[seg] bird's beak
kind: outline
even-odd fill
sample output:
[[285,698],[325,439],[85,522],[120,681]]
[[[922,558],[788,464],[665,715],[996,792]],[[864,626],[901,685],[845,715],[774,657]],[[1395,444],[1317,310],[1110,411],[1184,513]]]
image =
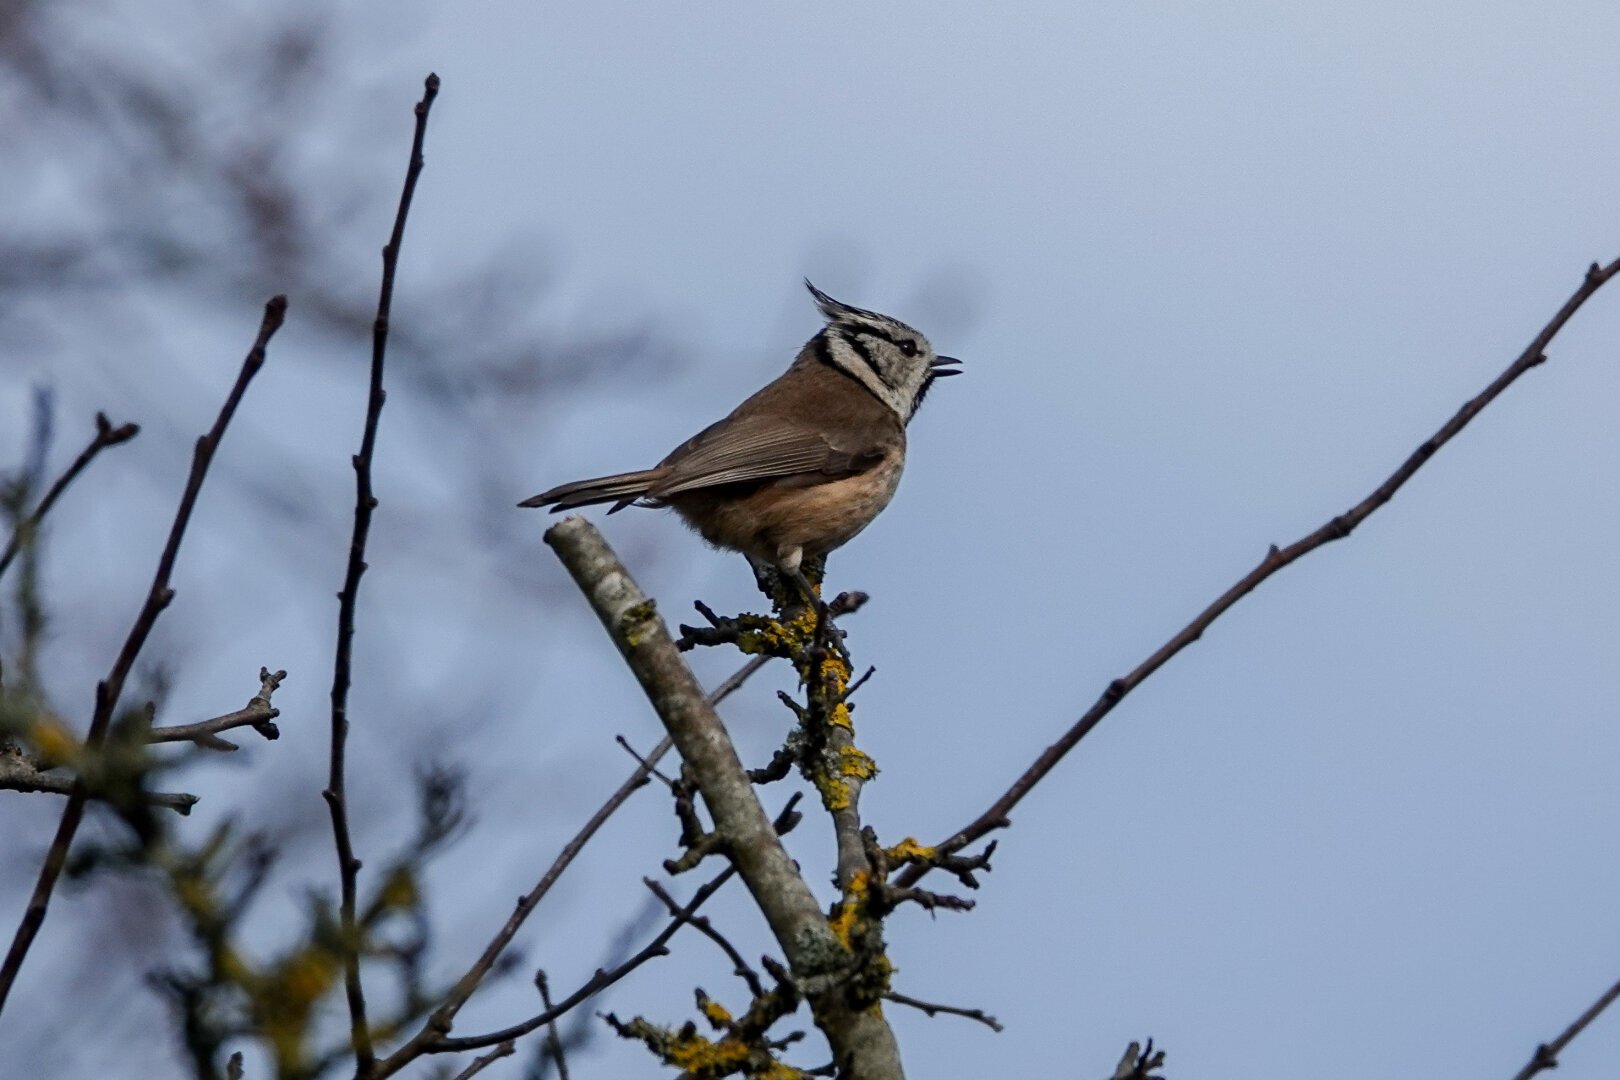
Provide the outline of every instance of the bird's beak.
[[937,356],[930,366],[930,371],[933,376],[938,377],[957,375],[962,373],[959,366],[964,362],[957,358],[946,356]]

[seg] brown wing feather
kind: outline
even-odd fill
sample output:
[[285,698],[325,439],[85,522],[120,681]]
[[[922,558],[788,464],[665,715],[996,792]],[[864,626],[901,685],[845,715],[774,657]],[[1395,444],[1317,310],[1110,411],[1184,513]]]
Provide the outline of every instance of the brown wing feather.
[[768,415],[748,417],[732,417],[710,427],[669,455],[659,466],[670,471],[647,491],[649,496],[660,498],[700,488],[803,474],[844,475],[864,469],[881,452],[872,453],[873,448],[833,445],[850,440],[844,432],[837,435]]

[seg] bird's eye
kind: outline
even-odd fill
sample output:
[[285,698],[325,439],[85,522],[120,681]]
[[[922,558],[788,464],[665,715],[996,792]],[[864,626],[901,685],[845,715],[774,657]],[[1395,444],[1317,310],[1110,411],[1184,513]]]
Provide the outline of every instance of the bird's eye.
[[915,357],[919,350],[917,345],[914,341],[908,340],[902,340],[898,346],[903,355],[909,358]]

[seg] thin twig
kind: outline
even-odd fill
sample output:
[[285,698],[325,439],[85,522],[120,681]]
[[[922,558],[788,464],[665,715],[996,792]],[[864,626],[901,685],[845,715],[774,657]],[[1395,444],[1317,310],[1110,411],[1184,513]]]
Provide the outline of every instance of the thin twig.
[[654,764],[636,750],[623,735],[617,735],[614,740],[645,770],[646,774],[657,779],[667,787],[674,788],[675,782],[656,768]]
[[329,784],[323,794],[330,810],[340,873],[340,917],[346,992],[358,1078],[370,1076],[376,1063],[361,980],[356,908],[357,876],[362,864],[354,855],[347,817],[345,778],[345,748],[349,725],[347,699],[351,681],[352,646],[360,580],[366,568],[365,550],[373,512],[378,502],[372,490],[372,465],[381,411],[386,397],[383,380],[389,322],[396,269],[411,201],[424,163],[423,150],[428,114],[440,86],[436,74],[427,76],[423,97],[415,107],[415,127],[408,166],[390,238],[382,253],[383,268],[373,338],[368,400],[360,452],[352,459],[356,477],[355,515],[344,585],[339,595],[338,631],[332,693]]
[[[1620,271],[1620,258],[1605,266],[1592,264],[1580,286],[1519,356],[1479,394],[1465,403],[1438,431],[1424,442],[1381,484],[1358,504],[1286,547],[1272,546],[1261,562],[1125,677],[1114,680],[1085,714],[1039,757],[986,811],[937,847],[944,853],[957,851],[1008,822],[1008,814],[1056,764],[1132,691],[1179,652],[1199,639],[1215,620],[1271,576],[1307,554],[1331,542],[1343,539],[1384,504],[1443,446],[1523,374],[1546,360],[1545,350],[1556,335],[1587,299]],[[930,870],[926,865],[911,865],[902,871],[897,883],[910,886]]]
[[[544,1050],[551,1058],[557,1069],[559,1080],[569,1080],[568,1071],[563,1043],[559,1035],[555,1016],[547,1024],[547,1034],[543,1044]],[[542,969],[536,973],[535,982],[544,1008],[549,1011],[555,1007],[550,995],[548,981],[545,973]]]
[[477,1058],[463,1070],[455,1075],[454,1080],[469,1080],[495,1061],[510,1056],[515,1053],[515,1042],[508,1040],[498,1045],[490,1052]]
[[[667,943],[701,906],[733,876],[736,868],[728,867],[697,890],[693,897],[647,946],[611,969],[600,969],[573,994],[529,1019],[496,1032],[459,1038],[444,1037],[429,1045],[427,1052],[440,1053],[480,1049],[506,1040],[519,1038],[559,1018],[577,1006],[618,981],[646,962],[669,953]],[[391,1058],[381,1063],[381,1076],[388,1076]]]
[[[649,960],[668,953],[667,943],[680,928],[688,923],[695,912],[737,872],[731,865],[699,888],[690,900],[663,930],[641,951],[608,970],[598,969],[591,979],[568,998],[523,1023],[485,1035],[453,1039],[438,1036],[418,1052],[433,1053],[455,1052],[483,1048],[507,1038],[517,1038],[559,1018]],[[802,796],[795,794],[787,802],[771,824],[778,836],[787,834],[798,825],[803,816],[795,809]],[[380,1063],[380,1076],[386,1077],[411,1060],[405,1059],[395,1063],[399,1053]]]
[[[455,1016],[487,976],[528,917],[585,846],[606,822],[647,780],[655,766],[673,748],[673,740],[665,736],[564,847],[533,888],[519,900],[513,913],[475,961],[446,995],[444,1001],[412,1039],[385,1060],[378,1075],[386,1078],[424,1052],[428,1045],[451,1030]],[[717,705],[740,687],[769,661],[770,657],[758,656],[751,659],[707,695],[710,706]]]
[[1620,998],[1620,981],[1612,986],[1552,1042],[1540,1044],[1527,1065],[1516,1074],[1513,1080],[1527,1080],[1544,1070],[1549,1070],[1557,1067],[1557,1057],[1568,1045],[1610,1005]]
[[735,974],[744,981],[755,999],[765,996],[766,991],[758,975],[731,942],[713,926],[712,921],[705,916],[683,916],[679,905],[658,882],[650,878],[642,878],[645,884],[673,916],[684,918],[696,929],[712,940],[733,963]]
[[135,437],[140,429],[137,424],[127,423],[114,427],[103,413],[98,412],[95,417],[96,435],[75,460],[53,484],[30,515],[17,523],[4,551],[0,555],[0,578],[5,573],[28,538],[36,533],[43,519],[66,489],[103,449],[126,442]]
[[[147,597],[107,677],[97,685],[94,714],[85,741],[86,749],[96,751],[104,741],[129,674],[158,617],[175,596],[169,583],[179,548],[216,449],[251,380],[264,363],[267,344],[284,320],[287,304],[285,296],[275,296],[267,303],[256,339],[212,428],[195,445],[190,473]],[[82,819],[88,793],[79,784],[69,797],[56,834],[46,856],[27,907],[0,972],[0,1011],[3,1007],[29,949],[44,920],[54,887],[66,862],[70,846]]]
[[189,741],[207,749],[230,752],[238,749],[237,745],[218,737],[219,733],[241,727],[251,726],[264,738],[272,741],[279,738],[279,729],[272,721],[281,714],[271,703],[271,697],[287,674],[284,670],[273,672],[261,667],[260,675],[261,685],[259,692],[240,710],[191,724],[151,728],[145,737],[149,743]]
[[971,1009],[923,1001],[894,991],[888,991],[883,996],[887,1000],[921,1010],[931,1018],[939,1014],[947,1014],[974,1020],[987,1026],[997,1033],[1004,1031],[1004,1026],[994,1017],[979,1009]]

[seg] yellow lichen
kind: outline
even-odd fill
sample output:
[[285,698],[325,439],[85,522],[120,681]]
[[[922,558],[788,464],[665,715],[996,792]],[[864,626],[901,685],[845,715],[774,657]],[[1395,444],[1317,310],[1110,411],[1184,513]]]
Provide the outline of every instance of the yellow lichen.
[[803,1080],[805,1074],[800,1070],[781,1062],[774,1062],[769,1068],[762,1072],[754,1074],[753,1080]]
[[839,769],[842,776],[850,779],[869,780],[879,772],[875,762],[868,754],[853,746],[845,746],[839,750]]
[[829,921],[829,926],[835,936],[845,948],[854,951],[853,935],[861,918],[870,888],[870,873],[866,870],[857,870],[852,876],[836,912]]
[[699,1075],[704,1075],[706,1071],[713,1070],[717,1075],[726,1067],[746,1061],[749,1055],[749,1048],[744,1043],[729,1038],[714,1042],[702,1036],[694,1034],[671,1045],[667,1055],[669,1063]]
[[889,848],[885,849],[885,854],[891,862],[896,863],[932,860],[937,854],[936,848],[923,845],[912,837],[908,837]]
[[787,620],[773,619],[763,620],[759,630],[760,637],[769,646],[794,650],[807,646],[814,636],[816,624],[816,614],[813,608],[803,607],[794,612],[793,617]]
[[639,647],[643,643],[642,628],[648,623],[657,619],[656,601],[650,598],[627,609],[620,617],[617,623],[619,633],[631,648]]
[[848,784],[842,779],[832,775],[822,769],[816,769],[814,776],[814,783],[822,798],[824,807],[830,811],[834,811],[848,809],[851,804],[851,795]]
[[733,1015],[723,1006],[711,999],[705,998],[701,1004],[701,1010],[706,1018],[718,1029],[724,1029],[733,1022]]
[[42,767],[64,764],[74,760],[80,748],[79,742],[65,725],[51,717],[41,716],[33,723],[26,735],[36,750]]

